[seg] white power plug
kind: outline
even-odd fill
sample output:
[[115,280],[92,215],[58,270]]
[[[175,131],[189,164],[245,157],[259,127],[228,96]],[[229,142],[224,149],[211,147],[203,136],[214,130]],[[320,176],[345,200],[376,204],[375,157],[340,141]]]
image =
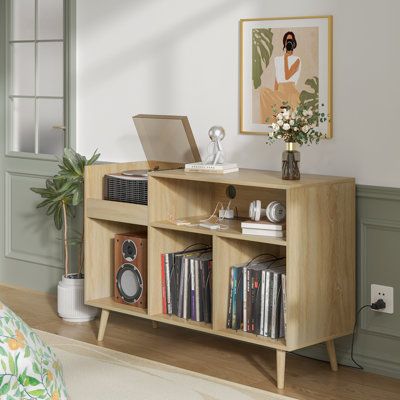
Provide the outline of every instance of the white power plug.
[[383,309],[378,310],[374,310],[374,311],[384,313],[393,314],[394,310],[393,291],[393,287],[389,287],[375,284],[371,284],[371,305],[380,299],[381,299],[386,303],[386,307]]
[[220,210],[219,211],[219,218],[222,219],[234,219],[234,210],[230,209],[222,209]]

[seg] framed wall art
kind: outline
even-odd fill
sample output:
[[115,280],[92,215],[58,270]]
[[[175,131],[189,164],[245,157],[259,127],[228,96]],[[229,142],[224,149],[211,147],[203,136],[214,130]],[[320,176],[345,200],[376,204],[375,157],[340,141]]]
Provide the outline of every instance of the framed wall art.
[[271,126],[275,119],[273,110],[279,109],[284,104],[289,104],[291,108],[295,108],[300,102],[318,107],[320,112],[323,112],[330,117],[320,125],[321,132],[328,138],[332,137],[332,16],[319,16],[317,17],[296,17],[253,19],[244,19],[240,21],[240,48],[241,66],[240,99],[240,132],[247,134],[265,134],[273,130]]

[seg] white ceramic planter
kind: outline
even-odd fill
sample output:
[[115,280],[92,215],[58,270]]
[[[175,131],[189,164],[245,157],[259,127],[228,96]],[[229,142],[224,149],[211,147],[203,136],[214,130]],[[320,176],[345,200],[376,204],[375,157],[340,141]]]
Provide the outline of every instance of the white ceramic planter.
[[58,285],[58,313],[65,321],[72,322],[86,322],[95,318],[98,312],[96,308],[88,306],[84,304],[84,278],[77,279],[67,278],[64,275]]

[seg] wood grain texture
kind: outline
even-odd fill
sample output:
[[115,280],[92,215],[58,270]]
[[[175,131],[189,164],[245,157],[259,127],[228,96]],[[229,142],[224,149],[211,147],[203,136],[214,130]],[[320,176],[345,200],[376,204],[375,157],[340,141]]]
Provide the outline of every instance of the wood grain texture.
[[[282,181],[279,174],[273,172],[246,170],[227,175],[204,174],[200,173],[192,174],[179,170],[151,172],[149,177],[148,234],[148,309],[141,314],[124,305],[115,305],[112,301],[112,264],[111,241],[115,234],[140,228],[134,224],[139,217],[132,207],[132,216],[125,210],[114,211],[105,209],[103,218],[100,207],[107,208],[106,204],[90,196],[86,210],[85,225],[90,244],[87,244],[87,277],[85,287],[87,304],[96,304],[105,309],[229,338],[278,349],[278,385],[283,388],[285,351],[291,351],[351,333],[354,321],[355,297],[355,188],[354,179],[350,178],[304,175],[300,181]],[[247,261],[262,253],[269,253],[287,257],[287,330],[285,339],[276,340],[227,329],[226,320],[228,305],[230,267]],[[212,324],[200,323],[162,314],[161,267],[161,254],[179,251],[195,243],[213,244],[213,313]],[[244,214],[250,200],[261,199],[265,204],[274,199],[287,204],[287,236],[283,239],[242,236],[239,221],[227,222],[228,230],[212,231],[196,226],[176,225],[176,219],[197,222],[214,211],[217,202],[226,200],[226,184],[235,184],[239,195],[236,201],[240,212]],[[100,184],[100,176],[96,171],[95,177]],[[333,348],[328,347],[331,356]],[[114,221],[131,222],[126,224]]]
[[302,174],[299,181],[282,180],[281,176],[281,172],[260,170],[244,169],[240,169],[240,171],[234,173],[224,174],[198,173],[200,172],[191,173],[180,170],[159,171],[150,173],[152,177],[186,180],[201,182],[211,182],[223,184],[243,185],[250,187],[255,187],[271,189],[281,189],[286,190],[292,188],[297,188],[309,186],[323,185],[327,183],[339,183],[354,182],[353,178],[318,175]]
[[104,340],[104,337],[107,324],[110,312],[111,311],[105,310],[107,309],[102,309],[101,314],[97,340],[100,342]]
[[186,219],[183,219],[193,225],[178,225],[170,221],[158,221],[150,224],[152,227],[168,229],[176,231],[188,232],[212,236],[222,237],[253,242],[273,244],[281,246],[286,246],[286,238],[281,238],[252,235],[243,235],[241,232],[241,221],[237,220],[224,220],[220,223],[228,228],[221,230],[211,230],[207,228],[198,226],[199,222],[203,219],[207,219],[210,214],[201,216],[184,218]]
[[161,323],[158,329],[153,329],[151,321],[132,317],[118,313],[111,313],[104,341],[99,344],[97,337],[99,319],[88,323],[74,324],[65,322],[57,316],[57,304],[55,296],[29,290],[0,286],[0,300],[9,306],[32,327],[52,333],[134,355],[148,359],[276,393],[276,392],[302,400],[374,400],[378,399],[398,400],[400,391],[400,380],[386,377],[347,367],[341,367],[337,373],[333,374],[327,362],[318,361],[288,353],[286,365],[286,383],[284,391],[276,388],[275,373],[276,351],[247,343],[230,340]]
[[353,182],[320,185],[316,186],[290,189],[287,194],[287,330],[286,338],[289,351],[301,347],[328,340],[338,336],[350,334],[353,328],[355,315],[355,186]]
[[326,342],[327,351],[329,356],[330,363],[332,371],[337,372],[338,370],[338,365],[336,355],[335,347],[334,342],[333,340],[330,340]]
[[88,198],[86,201],[86,214],[88,218],[105,220],[147,226],[148,220],[148,213],[147,206],[143,205],[119,202]]
[[285,385],[285,368],[286,356],[286,352],[281,350],[276,350],[276,360],[277,368],[276,366],[277,372],[277,388],[279,389],[283,389]]
[[85,302],[96,299],[113,296],[114,268],[114,237],[116,233],[125,233],[138,231],[142,232],[144,227],[136,225],[93,219],[86,217],[85,220]]

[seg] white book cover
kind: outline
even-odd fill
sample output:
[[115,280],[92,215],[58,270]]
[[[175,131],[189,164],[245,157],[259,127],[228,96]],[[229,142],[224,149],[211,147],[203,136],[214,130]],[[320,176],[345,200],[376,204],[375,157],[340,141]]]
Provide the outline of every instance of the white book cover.
[[285,231],[271,230],[262,229],[242,228],[242,234],[247,235],[265,236],[270,237],[276,237],[280,238],[284,237],[285,233]]
[[193,299],[192,298],[192,292],[195,292],[195,274],[194,259],[190,259],[190,264],[189,262],[190,268],[190,279],[189,298],[188,300],[189,304],[190,314],[188,315],[188,319],[192,318],[192,307],[194,307],[194,311],[196,310],[196,306],[194,302],[194,304],[192,304]]
[[193,171],[208,172],[220,171],[221,172],[227,170],[231,170],[235,169],[238,170],[238,167],[236,163],[217,164],[215,165],[209,164],[205,164],[201,162],[196,163],[186,164],[185,165],[185,171],[189,171],[189,172]]
[[285,229],[285,224],[280,224],[274,223],[267,221],[257,221],[247,220],[249,221],[245,221],[241,222],[241,228],[256,229],[260,229],[281,231]]
[[195,261],[194,259],[194,277],[195,283],[194,281],[195,291],[195,305],[196,321],[200,322],[200,297],[199,278],[199,267],[200,261],[196,259]]
[[273,282],[272,299],[272,303],[271,324],[271,338],[276,338],[277,336],[276,332],[278,328],[277,325],[277,307],[278,287],[278,275],[277,273],[273,273]]
[[270,270],[267,270],[266,273],[265,295],[264,321],[264,328],[263,335],[266,336],[270,336],[270,315],[272,307],[271,303],[272,289],[272,274]]

